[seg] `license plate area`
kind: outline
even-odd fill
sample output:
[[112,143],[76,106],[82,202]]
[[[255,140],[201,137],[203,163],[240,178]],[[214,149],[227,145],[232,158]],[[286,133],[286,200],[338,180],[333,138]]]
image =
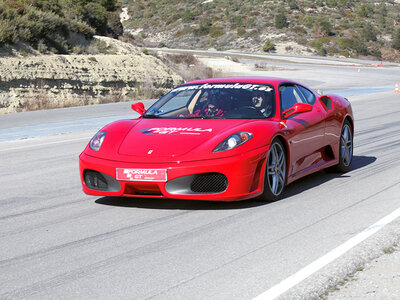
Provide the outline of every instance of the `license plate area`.
[[117,168],[116,171],[116,176],[117,180],[130,181],[135,181],[156,182],[166,182],[167,180],[167,170],[165,169],[147,169],[127,168]]

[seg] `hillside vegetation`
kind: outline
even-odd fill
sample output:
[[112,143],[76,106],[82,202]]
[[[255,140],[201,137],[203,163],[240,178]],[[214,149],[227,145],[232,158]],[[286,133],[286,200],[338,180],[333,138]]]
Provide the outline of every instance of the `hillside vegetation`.
[[123,0],[123,5],[128,8],[130,19],[124,22],[124,26],[131,34],[137,44],[145,46],[200,48],[215,48],[219,50],[234,49],[244,49],[254,51],[273,51],[281,45],[285,45],[284,52],[294,53],[297,48],[319,55],[333,55],[349,57],[371,56],[381,59],[400,60],[400,1],[338,0],[315,1],[299,0],[273,1],[251,0],[208,0],[204,1],[188,0],[183,1],[173,0]]
[[13,45],[20,42],[25,43],[42,53],[54,53],[65,54],[73,52],[78,53],[85,52],[89,42],[95,34],[116,37],[122,34],[122,25],[119,19],[118,8],[118,0],[6,0],[0,2],[0,46],[7,45]]

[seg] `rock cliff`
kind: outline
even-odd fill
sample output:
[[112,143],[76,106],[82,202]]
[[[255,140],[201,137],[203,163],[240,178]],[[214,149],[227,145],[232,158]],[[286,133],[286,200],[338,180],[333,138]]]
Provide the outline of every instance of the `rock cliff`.
[[134,46],[110,39],[98,37],[102,40],[113,44],[116,54],[76,55],[45,55],[22,57],[0,57],[0,113],[7,113],[30,109],[72,106],[118,101],[125,101],[140,97],[152,97],[165,92],[183,81],[181,77],[169,69],[163,62],[152,56],[141,53]]

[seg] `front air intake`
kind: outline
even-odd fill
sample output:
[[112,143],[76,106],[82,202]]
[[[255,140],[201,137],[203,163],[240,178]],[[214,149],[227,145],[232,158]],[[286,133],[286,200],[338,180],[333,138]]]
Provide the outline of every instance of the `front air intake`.
[[222,174],[218,173],[204,173],[206,174],[202,174],[196,175],[191,184],[191,191],[195,193],[218,193],[223,192],[227,189],[228,185],[228,181],[226,176]]
[[118,181],[114,178],[106,174],[98,172],[99,171],[89,170],[85,170],[83,174],[84,181],[86,186],[90,189],[102,191],[116,191],[120,190],[120,185]]

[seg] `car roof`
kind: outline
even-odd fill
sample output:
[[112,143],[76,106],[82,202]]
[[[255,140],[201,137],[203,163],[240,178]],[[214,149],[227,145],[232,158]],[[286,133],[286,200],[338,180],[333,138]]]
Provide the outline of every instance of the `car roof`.
[[253,83],[268,84],[277,85],[283,82],[288,82],[297,84],[298,83],[291,80],[289,80],[280,78],[268,77],[228,77],[224,78],[211,78],[200,80],[193,81],[185,83],[184,85],[194,84],[215,83],[233,83],[231,82],[240,83]]

